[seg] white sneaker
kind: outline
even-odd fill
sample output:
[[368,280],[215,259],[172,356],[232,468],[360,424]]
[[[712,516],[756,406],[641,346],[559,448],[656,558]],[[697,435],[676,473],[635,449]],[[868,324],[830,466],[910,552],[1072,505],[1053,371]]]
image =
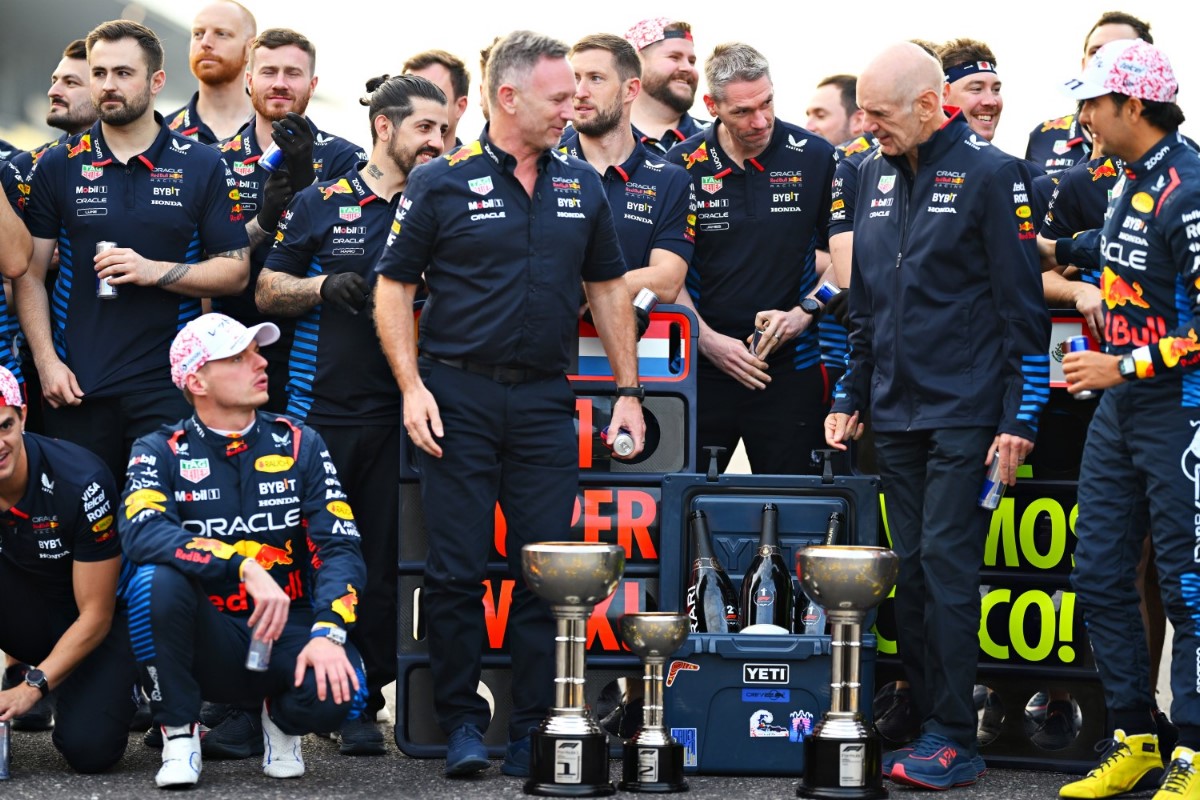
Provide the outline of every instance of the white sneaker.
[[174,727],[162,726],[163,741],[162,758],[162,765],[155,778],[156,785],[161,788],[169,788],[198,784],[202,766],[201,759],[199,725],[194,723],[190,725]]
[[267,776],[275,778],[294,778],[303,776],[305,769],[302,753],[302,737],[289,735],[280,730],[270,718],[265,702],[261,714],[264,741],[263,770]]
[[393,722],[393,717],[388,707],[386,705],[377,712],[375,722],[383,724],[389,724]]

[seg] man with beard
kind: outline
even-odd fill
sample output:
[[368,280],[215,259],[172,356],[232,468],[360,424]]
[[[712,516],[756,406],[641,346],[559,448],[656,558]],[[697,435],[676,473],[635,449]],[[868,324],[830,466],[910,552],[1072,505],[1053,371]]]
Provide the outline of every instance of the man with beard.
[[64,131],[61,136],[30,151],[20,151],[10,159],[22,177],[28,179],[37,160],[49,149],[63,143],[68,137],[84,132],[93,125],[96,119],[96,111],[91,96],[86,44],[81,38],[69,43],[62,53],[62,58],[51,76],[51,86],[47,93],[51,105],[46,117],[46,125]]
[[287,414],[317,430],[325,440],[357,519],[368,571],[365,594],[360,595],[357,625],[351,637],[366,662],[368,695],[365,709],[354,709],[340,730],[340,752],[351,755],[384,754],[384,739],[374,721],[385,702],[380,690],[396,679],[397,611],[395,568],[398,558],[401,396],[378,341],[368,308],[374,281],[373,267],[384,245],[410,171],[440,155],[450,119],[444,92],[425,78],[405,75],[372,79],[362,103],[369,106],[373,147],[369,160],[341,176],[301,190],[291,204],[257,284],[256,301],[263,313],[299,319],[289,370]]
[[245,90],[245,72],[250,44],[256,33],[256,21],[248,9],[233,0],[220,0],[203,7],[193,20],[189,56],[191,72],[199,82],[198,90],[184,107],[165,116],[171,129],[207,145],[212,145],[231,137],[253,112]]
[[563,140],[561,149],[587,162],[601,175],[627,266],[625,280],[633,295],[643,288],[650,288],[662,302],[673,302],[681,289],[694,248],[695,198],[686,171],[652,154],[633,134],[630,121],[630,109],[640,92],[640,62],[632,46],[623,38],[607,34],[595,34],[579,40],[569,54],[576,81],[573,128]]
[[642,90],[632,106],[631,117],[635,135],[656,154],[664,155],[676,144],[702,131],[708,124],[694,118],[688,113],[693,105],[698,84],[695,51],[690,23],[660,17],[642,20],[627,31],[625,37],[637,50],[642,63]]
[[457,126],[468,106],[469,100],[468,96],[470,76],[463,61],[447,51],[434,49],[419,53],[409,58],[402,67],[402,73],[426,78],[439,88],[448,99],[449,126],[446,132],[443,149],[447,152],[463,143],[456,136]]
[[[216,300],[213,308],[251,326],[267,319],[255,306],[254,295],[257,278],[266,259],[276,226],[292,194],[317,181],[343,175],[368,157],[357,145],[321,131],[304,115],[318,82],[315,72],[316,48],[306,37],[290,29],[274,28],[263,31],[252,43],[247,78],[255,114],[231,139],[220,146],[221,155],[236,178],[243,210],[248,214],[247,230],[251,245],[249,286],[238,296]],[[281,345],[265,351],[271,384],[266,410],[282,412],[285,406],[287,367],[285,359],[291,343],[291,326],[281,325]],[[283,167],[272,174],[257,162],[273,141],[284,153]]]
[[[677,302],[694,306],[699,317],[701,361],[698,378],[698,445],[725,447],[718,466],[724,471],[740,438],[744,443],[755,473],[798,474],[814,470],[813,451],[823,446],[821,428],[828,388],[818,348],[817,325],[822,306],[811,296],[817,288],[816,250],[825,248],[834,165],[834,146],[801,128],[774,118],[774,89],[766,57],[747,44],[721,44],[706,63],[706,106],[717,122],[672,149],[667,160],[685,166],[698,196],[696,247],[686,285]],[[754,352],[747,347],[756,329],[761,334]]]
[[[151,105],[165,82],[161,44],[151,29],[121,19],[100,25],[87,36],[91,92],[100,119],[91,129],[44,153],[34,170],[25,218],[35,245],[28,272],[14,281],[15,304],[42,382],[48,433],[81,445],[98,454],[114,474],[123,474],[132,439],[186,413],[186,406],[163,374],[162,365],[179,324],[200,314],[200,298],[240,291],[248,278],[247,241],[235,185],[216,152],[173,134]],[[57,244],[61,264],[50,304],[44,279]],[[114,291],[106,298],[97,297],[106,284]],[[98,253],[103,241],[116,245]]]

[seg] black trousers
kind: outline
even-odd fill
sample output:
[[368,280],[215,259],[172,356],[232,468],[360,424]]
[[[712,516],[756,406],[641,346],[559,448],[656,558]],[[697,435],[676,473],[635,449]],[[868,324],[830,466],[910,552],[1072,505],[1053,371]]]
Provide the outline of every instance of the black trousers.
[[368,683],[367,712],[373,717],[385,704],[381,689],[397,679],[397,608],[400,448],[402,427],[395,425],[364,426],[312,425],[325,441],[354,515],[361,538],[362,555],[367,567],[367,582],[357,609],[357,622],[350,635],[365,663]]
[[197,721],[202,699],[252,709],[267,698],[272,720],[287,734],[300,735],[315,731],[337,731],[347,717],[365,711],[366,679],[361,659],[351,643],[346,643],[347,654],[358,675],[360,687],[349,703],[336,704],[328,690],[324,701],[319,700],[313,670],[307,670],[299,688],[293,685],[297,656],[310,640],[311,618],[293,611],[282,636],[274,643],[267,672],[252,672],[244,668],[251,632],[244,618],[218,612],[199,583],[168,565],[143,565],[137,568],[126,590],[129,609],[129,636],[156,723],[173,727]]
[[564,377],[507,385],[444,364],[422,361],[421,375],[437,401],[444,428],[441,459],[419,452],[418,460],[429,549],[426,565],[424,599],[438,723],[447,734],[467,722],[486,730],[490,717],[488,705],[477,692],[485,632],[482,583],[494,536],[494,509],[498,500],[507,521],[506,553],[509,578],[516,580],[505,642],[512,659],[512,710],[509,726],[509,738],[520,738],[543,719],[554,698],[554,624],[547,606],[526,587],[521,568],[521,548],[524,544],[566,537],[578,486],[577,448],[573,420],[575,396]]
[[895,597],[898,648],[916,707],[923,720],[922,731],[941,735],[975,752],[977,723],[973,697],[979,651],[980,573],[991,511],[978,507],[979,492],[986,473],[984,463],[996,429],[975,427],[894,433],[876,431],[875,444],[893,549],[901,559]]
[[[52,742],[74,770],[85,773],[101,772],[113,766],[125,753],[130,722],[136,709],[135,688],[137,684],[137,673],[129,645],[124,613],[118,611],[107,636],[52,693],[56,707]],[[0,567],[0,600],[6,609],[0,616],[0,649],[23,662],[36,665],[47,657],[62,635],[79,615],[75,608],[38,600],[38,589],[28,577],[6,567]]]
[[[739,439],[743,440],[752,471],[761,474],[813,474],[821,471],[813,451],[825,448],[823,428],[828,403],[825,373],[820,364],[799,371],[792,369],[790,363],[773,366],[770,372],[772,380],[764,390],[751,390],[706,361],[702,361],[698,375],[697,447],[718,446],[726,448],[719,461],[720,470],[725,472]],[[700,467],[702,471],[708,466],[702,455]]]

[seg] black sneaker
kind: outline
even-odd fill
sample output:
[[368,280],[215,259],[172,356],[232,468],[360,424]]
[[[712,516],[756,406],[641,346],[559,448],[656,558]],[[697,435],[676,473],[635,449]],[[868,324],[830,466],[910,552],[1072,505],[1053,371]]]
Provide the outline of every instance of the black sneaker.
[[914,740],[920,732],[920,721],[917,716],[909,687],[883,687],[876,695],[874,700],[875,726],[880,735],[891,742],[904,743]]
[[[44,731],[53,728],[54,723],[53,714],[53,700],[49,695],[38,700],[32,708],[24,714],[13,719],[12,724],[12,730],[29,731]],[[5,690],[13,688],[24,682],[26,672],[32,667],[28,664],[16,663],[4,670],[3,677],[0,681],[0,689]]]
[[[152,725],[152,711],[150,707],[148,699],[140,688],[135,688],[137,695],[137,707],[134,714],[129,723],[129,730],[132,732],[156,730],[158,726]],[[161,737],[159,746],[161,747]]]
[[164,745],[164,741],[162,733],[161,726],[153,725],[146,730],[143,736],[143,744],[148,747],[155,749],[162,749]]
[[377,724],[371,719],[372,715],[360,715],[346,721],[341,727],[338,735],[340,753],[344,755],[360,756],[381,755],[386,752],[386,748],[384,738]]
[[1171,721],[1164,712],[1156,708],[1153,713],[1157,728],[1158,741],[1164,762],[1164,766],[1170,766],[1172,755],[1179,741],[1179,730]]
[[264,751],[262,724],[260,714],[234,707],[227,716],[215,727],[202,734],[201,741],[201,753],[204,758],[221,759],[241,759],[262,755]]
[[1059,750],[1067,748],[1073,743],[1078,732],[1075,726],[1073,705],[1068,701],[1056,701],[1049,702],[1047,707],[1045,717],[1031,738],[1034,744],[1046,750]]
[[223,722],[236,707],[229,704],[204,701],[201,707],[199,719],[200,723],[206,728],[211,729],[215,728]]

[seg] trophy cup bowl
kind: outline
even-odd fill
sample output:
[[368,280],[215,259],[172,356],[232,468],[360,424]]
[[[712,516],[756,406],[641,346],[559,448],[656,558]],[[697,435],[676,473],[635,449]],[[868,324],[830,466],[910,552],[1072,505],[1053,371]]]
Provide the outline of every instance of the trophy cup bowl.
[[555,702],[546,719],[531,734],[530,776],[523,789],[527,794],[567,797],[603,796],[616,792],[609,776],[607,736],[592,717],[584,698],[587,621],[595,604],[608,598],[615,590],[625,568],[625,550],[619,546],[584,542],[541,542],[522,547],[523,574],[530,589],[549,604],[556,623],[555,662]]
[[624,615],[621,619],[621,634],[626,646],[644,662],[644,725],[623,747],[623,778],[618,787],[623,791],[660,793],[686,791],[689,787],[683,776],[683,747],[672,738],[664,722],[664,666],[666,659],[686,642],[690,628],[688,616],[681,612],[647,612]]
[[877,800],[888,796],[882,783],[880,742],[859,713],[861,629],[866,614],[886,599],[899,573],[899,558],[889,548],[825,545],[805,547],[797,553],[796,562],[803,592],[812,600],[825,608],[831,624],[831,706],[805,743],[805,773],[796,795],[819,800]]
[[633,614],[627,614],[621,617],[621,629],[622,639],[632,652],[644,661],[656,659],[661,662],[681,647],[686,640],[689,632],[689,621],[686,614],[678,612],[644,612]]

